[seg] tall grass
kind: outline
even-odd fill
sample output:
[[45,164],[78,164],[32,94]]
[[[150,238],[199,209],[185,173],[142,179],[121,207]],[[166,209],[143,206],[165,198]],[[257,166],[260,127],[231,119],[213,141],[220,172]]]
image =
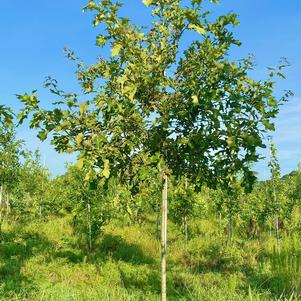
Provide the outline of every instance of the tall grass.
[[[140,226],[123,226],[118,222],[109,224],[97,242],[95,250],[88,257],[85,249],[80,247],[71,227],[69,217],[53,218],[47,222],[41,223],[30,222],[25,225],[12,224],[4,226],[3,240],[0,246],[0,300],[54,300],[65,301],[69,300],[152,301],[160,300],[160,245],[155,236],[155,225],[152,219]],[[170,223],[168,258],[168,296],[170,301],[275,301],[293,301],[300,300],[301,285],[300,266],[300,258],[301,244],[297,237],[282,237],[280,255],[275,250],[275,240],[271,238],[260,240],[241,240],[237,236],[229,246],[214,221],[193,221],[191,237],[186,250],[184,237],[174,224]]]

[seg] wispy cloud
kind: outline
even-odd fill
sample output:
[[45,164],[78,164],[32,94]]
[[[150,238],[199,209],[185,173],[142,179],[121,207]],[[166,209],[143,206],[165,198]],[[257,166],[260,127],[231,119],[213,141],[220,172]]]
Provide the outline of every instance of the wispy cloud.
[[[276,120],[276,129],[273,135],[273,139],[276,145],[278,151],[278,155],[279,161],[281,166],[282,174],[285,174],[297,168],[298,165],[301,160],[301,97],[295,97],[280,108],[280,112]],[[260,153],[266,158],[255,165],[255,169],[259,172],[260,178],[265,179],[270,178],[270,172],[268,167],[268,163],[270,156],[269,152],[269,148],[260,150]]]
[[274,136],[275,141],[279,146],[281,148],[286,148],[293,144],[297,151],[301,149],[301,97],[294,97],[293,99],[284,105],[281,109],[276,121],[276,130]]
[[301,161],[301,149],[289,149],[287,150],[280,150],[279,153],[279,158],[281,158],[281,160],[289,160],[296,159],[300,161]]
[[281,106],[280,110],[279,117],[280,118],[285,115],[293,113],[301,113],[301,97],[298,97],[296,96],[294,97],[282,106]]

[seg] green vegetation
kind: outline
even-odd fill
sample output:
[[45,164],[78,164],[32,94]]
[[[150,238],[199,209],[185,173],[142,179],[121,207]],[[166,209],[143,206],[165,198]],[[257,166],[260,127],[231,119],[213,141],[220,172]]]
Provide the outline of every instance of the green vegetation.
[[[10,212],[6,212],[6,207],[2,205],[3,221],[0,248],[0,300],[161,300],[160,245],[158,238],[158,218],[156,202],[161,189],[155,185],[143,187],[140,193],[133,198],[127,189],[113,179],[105,187],[82,186],[82,171],[70,165],[67,173],[54,179],[49,179],[47,171],[40,163],[38,154],[28,156],[19,166],[18,183],[11,192]],[[168,231],[168,255],[167,284],[168,300],[231,300],[235,301],[246,300],[272,301],[277,300],[301,300],[301,241],[301,214],[300,199],[301,169],[279,179],[276,187],[271,180],[257,183],[252,193],[246,193],[237,185],[236,202],[227,201],[221,190],[214,190],[204,187],[201,192],[196,192],[192,184],[186,181],[177,185],[175,178],[170,185],[170,205]],[[272,210],[273,196],[273,186],[277,190],[279,211]],[[90,210],[86,205],[85,196],[89,196]],[[138,211],[132,212],[132,203]],[[230,215],[232,226],[230,231],[229,224]],[[230,209],[234,203],[235,209]],[[153,182],[159,181],[154,177]]]
[[[39,152],[31,153],[27,152],[20,141],[16,140],[13,127],[6,127],[7,134],[1,149],[2,167],[2,201],[1,205],[2,227],[0,247],[0,300],[161,300],[160,250],[159,233],[160,229],[159,200],[161,190],[160,175],[155,173],[148,176],[152,179],[142,183],[134,195],[130,187],[114,178],[103,182],[93,182],[84,185],[84,171],[71,164],[65,174],[50,180],[49,173],[41,163]],[[299,300],[301,296],[300,274],[301,254],[301,213],[300,200],[301,168],[280,179],[275,147],[271,145],[271,180],[256,183],[252,192],[248,193],[237,182],[230,194],[220,189],[211,189],[205,186],[199,192],[188,179],[180,180],[171,176],[169,188],[170,194],[169,202],[167,290],[168,300],[268,300]],[[7,185],[9,176],[12,175],[13,185]]]
[[[160,259],[158,251],[161,246],[155,236],[155,219],[147,217],[141,225],[124,225],[118,218],[106,226],[101,236],[96,240],[93,252],[87,256],[86,249],[80,247],[72,226],[72,219],[70,215],[62,217],[49,216],[48,221],[32,221],[4,225],[4,233],[1,245],[0,269],[1,281],[0,290],[1,300],[141,300],[145,301],[160,300]],[[169,300],[231,300],[235,301],[246,300],[287,300],[279,296],[290,297],[294,291],[295,300],[299,300],[301,291],[300,282],[301,244],[298,236],[287,237],[284,233],[281,239],[281,254],[278,256],[276,238],[270,237],[267,232],[257,239],[243,239],[237,235],[229,246],[223,228],[219,229],[219,219],[196,219],[189,223],[190,237],[186,251],[184,236],[175,224],[170,223],[168,236],[170,241],[168,252],[169,256],[168,267],[168,292]]]
[[[151,9],[152,23],[144,28],[119,15],[120,2],[102,0],[97,4],[91,0],[84,9],[94,13],[93,25],[101,27],[96,43],[99,47],[111,49],[111,55],[98,58],[95,64],[87,66],[67,49],[67,56],[77,64],[76,76],[82,89],[82,95],[65,92],[59,88],[57,81],[49,77],[44,84],[54,98],[45,110],[36,91],[17,96],[24,106],[15,119],[15,113],[5,106],[0,106],[0,295],[3,300],[168,300],[236,301],[245,300],[301,300],[301,264],[301,214],[300,199],[301,169],[281,178],[275,145],[270,141],[271,157],[270,161],[271,181],[257,181],[251,165],[259,160],[258,148],[264,148],[267,135],[274,130],[274,119],[291,92],[278,99],[275,92],[276,77],[285,78],[281,71],[288,65],[285,60],[276,68],[269,68],[267,79],[254,81],[248,74],[256,67],[253,57],[230,59],[229,50],[241,43],[234,38],[231,28],[238,25],[237,15],[231,13],[214,19],[199,0],[192,0],[185,7],[180,0],[143,0],[144,4]],[[66,174],[52,179],[47,169],[42,165],[39,151],[29,153],[16,138],[16,126],[22,124],[27,118],[31,128],[37,129],[39,140],[49,139],[57,151],[77,154],[77,164],[67,166]],[[180,46],[186,34],[194,40],[183,50]]]

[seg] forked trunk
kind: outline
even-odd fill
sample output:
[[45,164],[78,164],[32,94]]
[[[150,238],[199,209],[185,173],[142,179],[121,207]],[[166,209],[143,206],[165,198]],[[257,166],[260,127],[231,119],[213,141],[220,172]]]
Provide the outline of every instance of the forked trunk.
[[163,177],[162,199],[162,215],[161,236],[161,248],[162,256],[161,263],[162,273],[161,277],[162,301],[166,301],[167,299],[166,282],[166,267],[167,245],[167,210],[168,204],[167,204],[168,182],[168,177],[164,172]]

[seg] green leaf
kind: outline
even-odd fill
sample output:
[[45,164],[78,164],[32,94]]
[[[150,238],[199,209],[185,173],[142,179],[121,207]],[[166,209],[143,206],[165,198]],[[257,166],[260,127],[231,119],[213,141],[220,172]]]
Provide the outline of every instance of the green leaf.
[[234,137],[230,136],[227,138],[227,144],[231,147],[235,144]]
[[106,68],[103,74],[103,78],[110,78],[110,69],[108,68]]
[[38,138],[42,141],[46,140],[48,132],[47,134],[47,131],[40,131],[37,135]]
[[118,81],[116,82],[120,83],[122,88],[123,88],[124,84],[128,79],[126,75],[124,75],[116,80]]
[[193,104],[197,105],[199,103],[198,96],[194,95],[191,97],[192,99]]
[[262,123],[264,125],[265,129],[271,131],[275,131],[275,125],[272,123],[268,121],[270,120],[263,120]]
[[86,112],[87,108],[87,104],[85,103],[81,103],[79,107],[79,108],[80,115],[82,115]]
[[67,120],[63,120],[61,124],[61,127],[64,128],[70,127],[70,122]]
[[97,6],[94,1],[89,1],[89,2],[83,9],[83,11],[96,9],[97,7]]
[[137,91],[137,87],[133,87],[129,94],[129,99],[132,101],[134,98]]
[[104,166],[102,174],[105,178],[109,178],[110,174],[110,164],[109,160],[105,159],[104,162]]
[[89,181],[91,177],[90,173],[87,173],[85,176],[84,180],[85,182],[89,182]]
[[106,40],[105,36],[101,35],[99,35],[97,36],[96,45],[101,47],[105,45],[106,41]]
[[150,176],[150,172],[149,168],[145,167],[142,167],[139,171],[139,176],[138,174],[139,180],[141,180],[142,181],[146,179]]
[[131,101],[133,100],[137,91],[137,87],[135,85],[131,84],[131,85],[125,87],[122,91],[123,94],[128,96]]
[[84,164],[84,160],[85,159],[81,158],[77,161],[76,166],[78,169],[82,169]]
[[83,133],[79,133],[76,137],[76,141],[77,145],[80,145],[83,140],[84,136],[84,134]]
[[190,24],[188,27],[189,29],[194,30],[198,33],[204,35],[207,33],[205,29],[202,27],[194,24]]
[[277,108],[278,104],[277,99],[273,97],[270,97],[267,102],[269,106],[271,106],[275,108]]
[[148,8],[153,2],[153,0],[143,0],[143,2]]
[[122,47],[122,45],[117,43],[116,45],[115,43],[112,49],[112,57],[114,57],[118,55],[119,54]]

